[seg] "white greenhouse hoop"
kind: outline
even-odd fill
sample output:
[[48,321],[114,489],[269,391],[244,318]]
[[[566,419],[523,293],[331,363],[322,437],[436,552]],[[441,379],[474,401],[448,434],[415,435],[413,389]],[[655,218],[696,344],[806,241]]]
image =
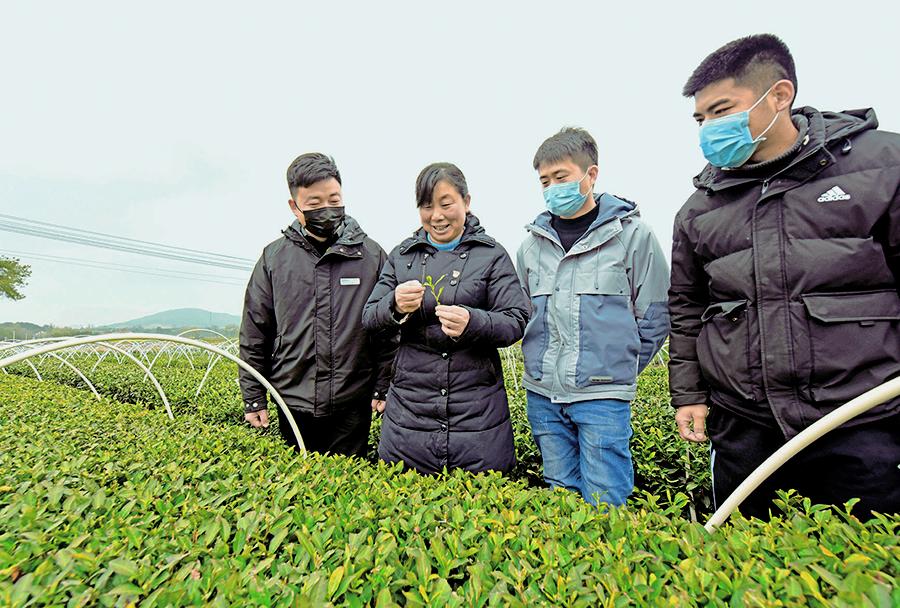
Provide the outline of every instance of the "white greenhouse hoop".
[[[164,404],[168,416],[170,420],[174,420],[174,415],[169,402],[161,385],[157,379],[152,373],[149,368],[142,363],[139,359],[129,352],[105,341],[97,340],[93,340],[92,343],[98,343],[111,350],[118,352],[138,365],[152,381]],[[52,346],[61,348],[53,348],[45,351],[48,347],[44,347],[36,349],[45,352],[62,349],[66,343],[58,343]],[[88,340],[91,338],[81,338],[78,340]],[[0,360],[0,367],[4,363]],[[97,336],[98,339],[104,336]]]
[[734,510],[766,479],[788,460],[817,439],[849,420],[883,403],[900,395],[900,376],[872,389],[834,410],[805,429],[771,455],[744,480],[714,513],[705,525],[706,530],[710,532],[725,522]]
[[[164,401],[170,419],[174,419],[164,392],[152,372],[131,354],[109,343],[119,341],[147,341],[168,342],[195,347],[215,354],[230,360],[249,373],[268,390],[286,418],[296,439],[298,448],[306,456],[306,448],[293,416],[280,394],[259,372],[238,357],[226,351],[201,341],[183,337],[158,334],[134,333],[120,333],[69,339],[46,344],[47,340],[39,340],[43,345],[0,359],[0,368],[41,355],[82,345],[99,343],[128,357],[140,365],[157,387]],[[25,343],[18,343],[14,346],[21,346]],[[6,349],[4,345],[0,349]]]
[[61,364],[66,366],[76,373],[87,385],[96,398],[100,401],[101,397],[95,387],[84,373],[77,367],[67,360],[61,357],[54,352],[50,352],[50,356],[59,360]]

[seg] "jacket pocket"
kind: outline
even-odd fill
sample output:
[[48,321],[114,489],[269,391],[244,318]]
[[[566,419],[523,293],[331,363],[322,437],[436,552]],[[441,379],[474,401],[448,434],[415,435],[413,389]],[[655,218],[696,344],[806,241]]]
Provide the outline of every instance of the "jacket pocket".
[[601,272],[593,271],[576,275],[575,296],[579,314],[577,332],[578,355],[575,370],[575,383],[578,388],[607,385],[630,385],[636,382],[640,348],[640,340],[630,298],[630,288],[625,272]]
[[535,381],[541,381],[543,374],[543,361],[549,346],[548,308],[550,299],[551,290],[534,288],[531,295],[532,311],[531,316],[524,333],[522,345],[525,373]]
[[823,294],[808,294],[800,296],[808,314],[811,367],[809,384],[811,396],[815,402],[846,402],[900,373],[900,295],[894,290]]
[[759,391],[753,378],[750,363],[751,358],[750,319],[752,307],[749,300],[737,300],[711,304],[701,316],[702,327],[696,343],[697,355],[703,375],[711,388],[748,401],[759,402]]

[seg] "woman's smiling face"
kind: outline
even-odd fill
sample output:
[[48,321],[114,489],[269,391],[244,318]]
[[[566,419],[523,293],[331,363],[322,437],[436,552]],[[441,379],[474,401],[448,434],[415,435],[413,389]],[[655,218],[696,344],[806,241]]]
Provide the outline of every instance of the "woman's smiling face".
[[449,243],[461,236],[465,227],[466,216],[470,206],[470,196],[463,197],[457,189],[449,182],[441,179],[434,187],[431,201],[427,201],[419,207],[420,219],[423,227],[429,234],[433,242],[442,244]]

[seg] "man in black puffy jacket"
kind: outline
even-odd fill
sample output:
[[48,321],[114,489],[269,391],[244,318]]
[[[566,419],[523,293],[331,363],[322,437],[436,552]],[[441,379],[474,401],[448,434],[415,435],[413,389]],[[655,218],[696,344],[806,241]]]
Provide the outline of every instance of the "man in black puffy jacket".
[[[378,278],[387,256],[381,247],[366,235],[354,219],[345,215],[340,175],[332,158],[319,153],[308,153],[296,158],[288,169],[289,205],[297,219],[280,238],[267,246],[254,269],[247,288],[240,337],[240,356],[272,383],[286,403],[299,428],[305,446],[312,451],[365,456],[372,412],[382,405],[390,380],[390,369],[396,349],[396,332],[375,334],[364,330],[361,323],[363,307]],[[241,370],[240,379],[247,421],[254,427],[268,426],[266,390],[255,378]],[[296,445],[296,439],[283,414],[279,409],[280,430],[288,443]]]
[[[708,56],[689,79],[683,94],[694,98],[702,151],[710,163],[694,181],[697,190],[678,213],[674,224],[670,310],[672,324],[670,374],[672,400],[681,437],[695,441],[705,441],[704,424],[712,443],[714,499],[720,504],[757,465],[800,431],[854,397],[900,374],[900,135],[879,130],[873,109],[823,113],[811,107],[792,108],[797,85],[793,59],[784,43],[773,35],[757,35],[733,41]],[[892,399],[821,438],[789,462],[742,505],[744,514],[766,516],[775,490],[792,488],[818,502],[840,504],[854,497],[862,499],[855,513],[900,511],[900,399]]]

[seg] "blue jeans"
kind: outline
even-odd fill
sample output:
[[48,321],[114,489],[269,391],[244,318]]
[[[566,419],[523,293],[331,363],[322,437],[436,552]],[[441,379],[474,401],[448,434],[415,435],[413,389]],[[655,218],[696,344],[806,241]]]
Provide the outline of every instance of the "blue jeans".
[[548,397],[527,391],[528,416],[534,437],[543,460],[545,481],[552,487],[563,487],[580,493],[586,502],[595,505],[600,502],[621,506],[633,490],[634,474],[629,442],[632,435],[630,402],[610,399],[565,403],[552,403]]

